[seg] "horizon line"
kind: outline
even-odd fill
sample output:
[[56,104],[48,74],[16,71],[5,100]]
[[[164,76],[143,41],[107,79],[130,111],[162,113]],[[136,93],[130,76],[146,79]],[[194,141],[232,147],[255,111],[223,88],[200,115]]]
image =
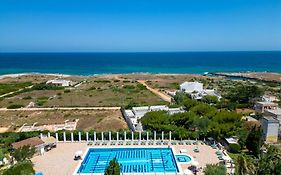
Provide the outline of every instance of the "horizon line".
[[33,54],[40,53],[190,53],[215,52],[281,52],[281,50],[229,50],[223,51],[215,50],[213,51],[203,50],[201,51],[0,51],[0,54],[11,53],[11,54],[14,53],[32,53],[30,54],[35,53]]

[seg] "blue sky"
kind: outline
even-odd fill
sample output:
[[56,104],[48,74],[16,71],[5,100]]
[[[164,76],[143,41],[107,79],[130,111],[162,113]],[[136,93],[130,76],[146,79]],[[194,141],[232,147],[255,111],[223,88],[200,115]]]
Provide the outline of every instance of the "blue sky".
[[96,52],[119,51],[193,51],[218,51],[261,50],[281,50],[281,0],[48,0],[44,1],[36,0],[0,0],[0,52],[19,52],[23,51],[30,52],[45,52],[90,51]]

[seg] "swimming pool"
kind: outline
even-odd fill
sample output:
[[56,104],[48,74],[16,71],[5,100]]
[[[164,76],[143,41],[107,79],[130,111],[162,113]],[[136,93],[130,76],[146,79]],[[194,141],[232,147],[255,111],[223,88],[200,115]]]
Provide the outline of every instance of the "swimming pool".
[[180,163],[191,163],[192,162],[192,158],[188,155],[183,154],[179,155],[176,155],[176,161]]
[[111,160],[116,157],[120,165],[121,173],[146,173],[159,172],[159,173],[163,172],[172,173],[179,172],[179,170],[176,162],[175,157],[171,148],[90,148],[87,153],[84,159],[79,168],[77,173],[103,173]]

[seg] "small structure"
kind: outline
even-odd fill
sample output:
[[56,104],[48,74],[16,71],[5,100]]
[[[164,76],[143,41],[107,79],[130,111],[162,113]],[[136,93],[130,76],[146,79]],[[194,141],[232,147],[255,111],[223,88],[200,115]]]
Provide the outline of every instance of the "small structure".
[[44,147],[45,149],[45,144],[43,140],[38,137],[32,137],[18,142],[12,143],[12,147],[15,149],[18,149],[24,146],[28,146],[35,147],[36,153],[43,155],[45,151]]
[[202,92],[203,90],[203,84],[198,82],[185,82],[180,85],[180,90],[183,92],[190,94],[194,92]]
[[267,110],[276,110],[278,108],[278,104],[272,102],[266,101],[262,102],[257,102],[255,105],[255,109],[256,113],[263,113]]
[[263,117],[261,120],[261,125],[263,130],[263,134],[264,140],[268,143],[276,143],[278,139],[279,127],[279,121],[273,117],[271,116],[266,116],[268,117]]
[[44,136],[46,137],[42,137],[41,139],[44,143],[45,144],[44,147],[46,151],[52,150],[51,149],[56,147],[57,143],[57,140],[52,136],[48,137]]
[[276,119],[280,121],[281,123],[281,108],[278,108],[270,110],[265,110],[264,115],[267,116],[271,116]]
[[180,91],[183,92],[184,92],[190,95],[192,99],[196,100],[200,100],[205,96],[216,96],[218,99],[219,100],[222,98],[220,94],[219,94],[213,89],[205,89],[203,88],[203,84],[198,82],[185,82],[180,85]]
[[238,144],[238,138],[236,137],[228,137],[230,138],[225,138],[227,145],[234,144]]
[[250,122],[258,122],[259,124],[259,120],[256,119],[250,115],[250,116],[243,117],[244,120]]
[[75,83],[69,80],[57,79],[53,79],[55,80],[50,80],[45,83],[47,84],[51,84],[57,86],[67,87],[75,85],[73,84]]
[[263,96],[262,95],[262,100],[266,102],[278,102],[279,100],[280,99],[276,96],[271,94],[267,94]]
[[164,105],[158,105],[154,106],[147,106],[137,107],[133,107],[132,110],[124,110],[123,114],[126,121],[129,127],[132,131],[142,131],[142,126],[139,122],[139,119],[143,117],[146,113],[154,111],[165,111],[170,115],[177,113],[181,113],[186,111],[181,108],[169,108],[168,106]]

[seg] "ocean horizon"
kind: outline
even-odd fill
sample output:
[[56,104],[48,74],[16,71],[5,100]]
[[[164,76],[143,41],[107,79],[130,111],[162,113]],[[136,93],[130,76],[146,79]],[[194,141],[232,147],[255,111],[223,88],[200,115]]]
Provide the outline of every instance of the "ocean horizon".
[[181,74],[202,74],[206,72],[244,72],[248,71],[259,72],[281,72],[281,51],[235,51],[230,52],[130,52],[126,53],[118,52],[101,52],[91,53],[87,52],[59,53],[0,53],[0,75],[10,74],[27,73],[65,74],[70,75],[81,75],[88,76],[102,74],[116,74],[139,73],[145,73],[158,74],[162,73]]

